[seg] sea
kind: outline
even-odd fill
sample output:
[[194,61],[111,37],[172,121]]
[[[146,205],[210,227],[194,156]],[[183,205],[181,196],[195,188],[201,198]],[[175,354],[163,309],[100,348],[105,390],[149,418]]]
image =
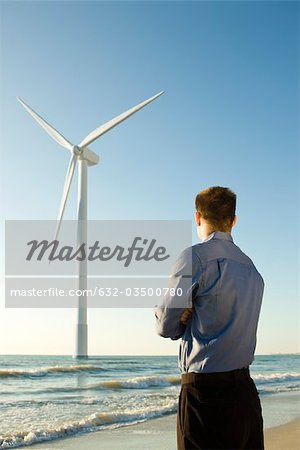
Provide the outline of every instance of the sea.
[[[180,387],[180,380],[176,356],[90,356],[88,360],[75,360],[69,356],[6,356],[0,356],[0,449],[25,447],[40,442],[63,438],[80,434],[132,425],[176,412]],[[251,374],[259,391],[262,403],[265,427],[275,426],[300,417],[300,355],[266,355],[256,356],[251,368]]]

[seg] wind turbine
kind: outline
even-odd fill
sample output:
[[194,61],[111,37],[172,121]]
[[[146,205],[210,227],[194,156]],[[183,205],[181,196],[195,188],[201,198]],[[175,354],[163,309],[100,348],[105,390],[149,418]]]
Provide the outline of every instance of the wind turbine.
[[[78,161],[78,179],[77,240],[78,245],[87,242],[87,167],[98,164],[99,160],[99,156],[89,149],[88,146],[101,136],[131,116],[164,93],[164,90],[116,117],[97,128],[85,137],[79,145],[74,145],[69,141],[22,100],[17,96],[18,100],[28,112],[44,129],[56,142],[65,148],[70,151],[71,155],[65,181],[60,207],[55,235],[56,240],[59,233],[72,180],[77,163]],[[87,305],[86,296],[78,296],[78,309],[76,329],[76,344],[74,358],[88,358],[87,347],[88,342],[87,325]],[[79,261],[78,272],[78,289],[82,291],[86,290],[87,286],[87,260]]]

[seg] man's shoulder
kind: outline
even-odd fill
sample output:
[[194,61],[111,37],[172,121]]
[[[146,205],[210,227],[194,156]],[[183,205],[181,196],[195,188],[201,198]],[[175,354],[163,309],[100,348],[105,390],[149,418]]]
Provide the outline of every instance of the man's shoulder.
[[252,260],[232,241],[226,241],[218,239],[210,239],[210,240],[195,244],[190,247],[188,251],[192,256],[193,261],[196,257],[203,265],[211,260],[220,259],[233,259],[241,263],[249,265],[254,265]]

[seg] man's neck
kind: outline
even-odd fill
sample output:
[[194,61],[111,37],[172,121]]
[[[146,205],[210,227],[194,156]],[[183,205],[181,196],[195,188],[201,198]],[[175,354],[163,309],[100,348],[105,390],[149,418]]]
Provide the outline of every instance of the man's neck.
[[208,240],[208,238],[209,238],[216,232],[221,232],[225,233],[224,232],[230,235],[231,235],[231,229],[230,231],[218,230],[217,230],[208,229],[204,231],[203,240]]

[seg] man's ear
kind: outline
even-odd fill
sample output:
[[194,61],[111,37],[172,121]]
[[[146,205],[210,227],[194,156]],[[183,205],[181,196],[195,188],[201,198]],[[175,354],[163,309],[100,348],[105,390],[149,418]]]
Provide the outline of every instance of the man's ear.
[[201,224],[201,217],[199,212],[197,210],[195,213],[195,221],[197,226],[200,226]]
[[232,229],[234,227],[237,221],[237,215],[235,215],[232,223]]

